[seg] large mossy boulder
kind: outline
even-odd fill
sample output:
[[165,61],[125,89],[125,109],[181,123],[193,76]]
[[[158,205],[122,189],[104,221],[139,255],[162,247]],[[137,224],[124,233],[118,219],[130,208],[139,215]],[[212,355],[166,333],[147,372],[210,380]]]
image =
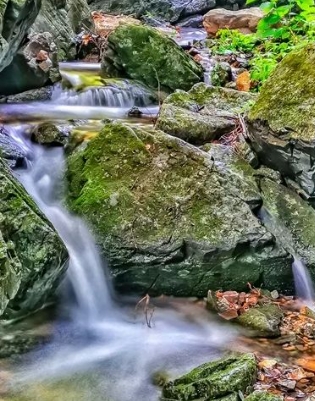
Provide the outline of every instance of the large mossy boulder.
[[1,160],[0,165],[0,264],[1,268],[0,285],[0,315],[5,318],[9,318],[26,314],[44,305],[55,291],[66,268],[67,253],[63,244],[51,225],[45,218],[23,188],[16,180]]
[[315,111],[315,88],[313,83],[315,79],[314,65],[315,61],[315,44],[310,44],[303,48],[292,52],[281,61],[263,87],[256,103],[251,110],[249,116],[249,128],[252,138],[252,145],[264,164],[280,172],[285,176],[296,181],[308,197],[315,196]]
[[204,296],[208,290],[217,288],[244,290],[247,282],[285,290],[292,289],[291,256],[275,243],[274,238],[260,223],[252,212],[262,203],[258,188],[241,163],[225,164],[197,148],[155,129],[135,127],[119,124],[107,124],[97,138],[77,150],[69,157],[67,177],[69,184],[68,204],[72,211],[84,217],[89,222],[108,261],[117,288],[121,291],[156,294]]
[[162,393],[162,400],[165,401],[189,401],[214,400],[231,395],[236,392],[248,393],[255,382],[257,373],[256,360],[254,354],[237,354],[212,362],[206,363],[194,369],[187,374],[173,381],[167,383],[164,387]]
[[200,145],[218,138],[221,136],[230,132],[239,124],[238,118],[238,114],[243,111],[251,105],[255,99],[255,95],[230,89],[208,86],[203,83],[199,83],[187,92],[178,90],[166,98],[161,108],[157,122],[157,127],[167,133],[176,136],[189,142],[190,143]]
[[58,48],[58,55],[60,60],[74,59],[76,54],[75,42],[74,39],[76,35],[81,32],[83,28],[90,27],[91,23],[90,11],[86,0],[61,0],[57,1],[53,0],[42,0],[41,10],[32,27],[32,32],[47,32],[51,33]]
[[1,0],[0,5],[0,71],[1,71],[10,64],[21,45],[29,29],[35,20],[39,12],[41,4],[41,0]]
[[161,32],[154,28],[136,24],[125,24],[120,26],[109,35],[108,40],[107,48],[103,55],[102,68],[104,76],[109,76],[135,79],[140,81],[154,89],[159,89],[171,92],[177,89],[189,90],[194,84],[201,81],[203,76],[203,68],[198,64],[182,49],[171,39]]

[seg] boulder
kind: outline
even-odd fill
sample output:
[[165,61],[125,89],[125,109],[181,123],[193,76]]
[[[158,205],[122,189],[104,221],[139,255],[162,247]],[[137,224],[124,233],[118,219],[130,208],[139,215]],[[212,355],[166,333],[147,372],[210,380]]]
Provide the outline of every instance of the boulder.
[[2,103],[20,103],[38,101],[43,101],[52,100],[52,97],[54,89],[53,86],[47,86],[40,88],[36,89],[32,89],[24,92],[13,95],[4,96],[0,101]]
[[10,318],[26,314],[43,306],[54,293],[65,271],[66,266],[67,254],[65,247],[51,225],[42,214],[23,188],[12,175],[8,168],[1,161],[0,176],[0,260],[1,265],[0,292],[0,315],[5,318]]
[[91,22],[90,11],[86,0],[61,0],[57,1],[47,0],[42,0],[42,4],[40,12],[35,21],[32,27],[32,32],[38,33],[49,32],[57,46],[58,52],[58,56],[60,60],[74,59],[76,54],[74,38],[83,28],[90,28]]
[[264,16],[263,12],[258,7],[254,7],[236,11],[232,11],[224,9],[217,9],[211,10],[206,14],[204,16],[203,24],[205,29],[210,37],[215,36],[218,31],[222,29],[229,29],[231,30],[236,29],[241,32],[245,34],[251,33],[255,31],[259,22]]
[[31,133],[31,135],[33,142],[38,143],[43,145],[58,146],[64,146],[68,143],[70,132],[73,127],[69,125],[57,125],[52,123],[46,122],[48,123],[43,123],[35,126]]
[[25,38],[29,29],[35,20],[41,5],[41,0],[2,0],[0,4],[0,72],[11,63]]
[[254,307],[245,312],[235,319],[236,322],[242,326],[248,329],[250,333],[256,337],[275,337],[280,336],[280,325],[283,314],[281,310],[277,305],[271,304],[265,304]]
[[37,88],[55,83],[61,79],[59,72],[57,52],[56,46],[50,33],[46,32],[41,34],[35,34],[30,37],[28,43],[20,49],[9,66],[0,72],[0,93],[4,95],[14,94]]
[[255,99],[255,95],[224,88],[220,88],[199,83],[192,88],[189,92],[184,92],[179,90],[167,97],[162,106],[157,122],[157,127],[170,135],[176,136],[190,143],[200,145],[218,138],[232,131],[236,126],[238,119],[238,114],[250,106]]
[[279,64],[263,86],[257,101],[250,111],[249,116],[249,130],[253,147],[263,164],[280,172],[283,176],[295,181],[307,197],[311,198],[315,196],[315,111],[315,91],[313,83],[315,78],[314,66],[315,60],[315,45],[311,44],[289,53]]
[[171,39],[157,29],[141,25],[131,24],[126,24],[119,27],[109,35],[107,48],[104,53],[102,64],[102,71],[105,76],[110,76],[135,79],[140,81],[152,88],[169,92],[179,89],[187,90],[202,79],[203,75],[203,69]]
[[256,360],[254,354],[236,354],[218,360],[213,362],[206,363],[194,369],[190,372],[183,376],[167,383],[164,387],[162,393],[162,400],[166,401],[170,400],[187,401],[212,400],[220,399],[238,392],[246,394],[251,386],[255,383],[257,372]]
[[226,289],[245,290],[247,282],[288,291],[293,287],[291,267],[292,257],[274,242],[274,238],[260,223],[252,213],[262,202],[255,181],[241,162],[223,163],[205,152],[176,138],[151,128],[133,127],[116,123],[106,125],[99,136],[79,148],[69,156],[67,176],[69,185],[68,204],[71,210],[87,219],[96,235],[97,241],[107,258],[115,286],[119,291],[184,296],[204,296],[209,289]]
[[119,15],[121,14],[128,15],[132,14],[138,18],[142,16],[148,15],[174,23],[181,19],[194,15],[203,14],[216,6],[216,0],[193,0],[189,1],[183,0],[132,0],[134,1],[126,0],[115,0],[111,1],[101,0],[89,0],[90,7],[94,10],[102,10],[105,12]]

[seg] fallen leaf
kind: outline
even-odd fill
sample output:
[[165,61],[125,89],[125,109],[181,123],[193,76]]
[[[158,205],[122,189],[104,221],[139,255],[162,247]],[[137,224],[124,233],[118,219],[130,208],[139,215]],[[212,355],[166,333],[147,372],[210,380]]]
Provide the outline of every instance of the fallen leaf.
[[277,361],[273,359],[266,359],[261,361],[260,361],[258,365],[260,369],[269,369],[274,367],[277,363]]

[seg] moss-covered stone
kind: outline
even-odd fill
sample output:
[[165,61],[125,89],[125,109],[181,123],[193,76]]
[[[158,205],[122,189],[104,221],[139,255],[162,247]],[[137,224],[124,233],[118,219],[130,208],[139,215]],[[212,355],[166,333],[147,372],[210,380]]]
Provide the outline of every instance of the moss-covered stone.
[[248,281],[258,285],[275,280],[272,286],[286,290],[292,286],[291,271],[291,257],[274,243],[273,237],[268,233],[251,212],[251,208],[257,206],[261,201],[255,182],[237,169],[214,160],[206,153],[174,137],[169,136],[160,131],[119,124],[107,124],[99,136],[72,154],[68,159],[69,207],[89,221],[108,260],[116,285],[120,290],[141,292],[150,290],[150,294],[163,293],[177,295],[193,295],[204,296],[209,288],[244,289]]
[[239,316],[235,321],[250,330],[251,334],[258,337],[276,337],[280,335],[280,325],[283,314],[281,310],[277,305],[271,304],[266,304],[251,308],[247,311]]
[[72,127],[68,125],[56,125],[52,123],[46,122],[48,123],[43,123],[35,127],[34,131],[32,133],[32,140],[37,143],[45,145],[63,146],[68,143],[69,136]]
[[315,91],[313,83],[315,78],[314,68],[315,54],[315,44],[310,44],[305,47],[288,54],[279,64],[264,85],[256,102],[249,114],[249,127],[252,138],[252,144],[264,164],[279,171],[284,175],[296,181],[309,197],[315,195],[315,175],[314,164],[315,152],[314,148],[315,138]]
[[232,131],[237,123],[237,114],[247,109],[256,96],[251,94],[224,88],[210,87],[202,83],[198,83],[188,92],[179,90],[167,97],[162,106],[157,123],[157,127],[171,135],[174,135],[191,143],[200,145],[210,141]]
[[108,48],[104,53],[102,65],[102,71],[105,76],[115,76],[135,79],[140,81],[152,88],[165,90],[170,92],[179,89],[187,90],[202,79],[203,75],[202,67],[198,64],[188,55],[171,39],[156,29],[141,25],[127,24],[120,26],[108,36]]
[[1,161],[0,168],[0,298],[0,316],[4,313],[3,317],[11,317],[25,314],[42,306],[54,292],[65,270],[65,263],[67,256],[64,246],[51,225],[40,212],[35,204],[26,193],[24,189],[16,180]]
[[239,355],[234,355],[212,362],[204,364],[196,368],[189,373],[177,379],[166,384],[163,389],[162,395],[164,400],[195,401],[203,401],[215,399],[226,396],[235,392],[240,391],[246,394],[255,381],[257,372],[256,360],[253,354],[243,354]]
[[283,398],[284,397],[275,395],[276,394],[269,393],[266,391],[255,391],[247,397],[244,399],[247,401],[283,401]]

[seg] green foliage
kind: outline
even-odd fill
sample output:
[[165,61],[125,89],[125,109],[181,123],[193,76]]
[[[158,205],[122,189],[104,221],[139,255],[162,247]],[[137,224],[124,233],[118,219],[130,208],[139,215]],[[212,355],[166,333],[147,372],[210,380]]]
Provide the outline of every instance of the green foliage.
[[[247,54],[250,58],[250,70],[251,78],[256,84],[256,88],[260,88],[261,84],[267,79],[279,61],[292,50],[297,49],[315,40],[315,7],[314,0],[289,0],[288,4],[283,4],[283,0],[270,0],[261,4],[261,8],[265,14],[264,18],[259,22],[256,33],[246,35],[234,30],[225,29],[218,32],[215,42],[211,47],[212,51],[217,54],[226,54],[226,52],[241,53]],[[254,3],[258,0],[247,0],[247,5]]]

